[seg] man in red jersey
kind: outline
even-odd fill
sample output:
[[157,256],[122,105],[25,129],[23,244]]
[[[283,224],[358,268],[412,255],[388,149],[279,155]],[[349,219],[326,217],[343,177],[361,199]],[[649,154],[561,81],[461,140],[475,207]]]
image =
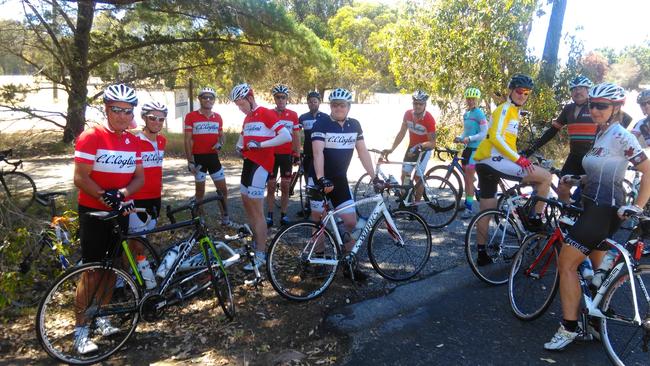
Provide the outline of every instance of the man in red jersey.
[[[263,202],[265,187],[270,172],[274,165],[274,148],[292,140],[291,134],[278,119],[277,114],[271,110],[257,105],[251,87],[245,83],[236,86],[231,91],[230,98],[246,116],[243,123],[242,132],[237,143],[237,149],[243,153],[244,162],[241,177],[240,191],[247,218],[253,232],[256,259],[255,263],[258,268],[266,262],[266,250],[267,230],[263,210]],[[251,264],[244,267],[245,270],[254,270]]]
[[198,97],[200,104],[200,109],[189,113],[185,116],[184,127],[184,144],[188,165],[188,170],[195,175],[195,198],[198,202],[204,197],[206,176],[209,174],[214,183],[217,190],[223,197],[222,206],[222,225],[232,225],[228,214],[227,201],[228,195],[224,171],[219,159],[218,153],[223,145],[223,122],[221,116],[217,113],[212,111],[216,96],[214,89],[207,87],[200,90]]

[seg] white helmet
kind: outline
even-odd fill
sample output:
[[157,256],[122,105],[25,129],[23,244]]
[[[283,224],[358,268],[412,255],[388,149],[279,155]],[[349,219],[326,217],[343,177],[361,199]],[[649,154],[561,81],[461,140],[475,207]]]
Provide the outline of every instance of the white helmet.
[[233,102],[237,100],[242,99],[250,95],[253,95],[253,91],[251,87],[246,83],[244,83],[238,85],[233,88],[230,94],[230,98]]
[[339,100],[348,102],[349,104],[352,100],[352,95],[347,89],[341,88],[337,88],[332,91],[329,96],[329,100],[330,102],[335,101],[339,101]]
[[200,97],[205,94],[209,94],[216,98],[216,92],[213,88],[207,87],[203,87],[198,94],[198,97]]
[[609,101],[615,104],[624,104],[626,97],[624,88],[612,83],[603,83],[594,86],[590,89],[589,94],[589,99],[604,99]]
[[580,75],[579,75],[569,82],[569,89],[572,90],[573,88],[580,87],[585,87],[590,88],[594,85],[593,84],[590,79],[584,76]]
[[284,94],[288,96],[289,92],[289,88],[285,85],[282,84],[278,84],[274,86],[271,91],[273,96],[274,96],[277,94]]
[[112,101],[125,102],[135,106],[139,103],[134,89],[124,84],[115,84],[109,86],[105,89],[103,97],[104,103]]
[[165,104],[159,103],[155,101],[151,101],[144,104],[142,107],[141,115],[144,116],[153,111],[158,111],[162,112],[165,116],[167,116],[168,110]]
[[425,92],[421,90],[417,90],[413,93],[412,98],[413,100],[420,101],[427,101],[429,97],[429,95]]

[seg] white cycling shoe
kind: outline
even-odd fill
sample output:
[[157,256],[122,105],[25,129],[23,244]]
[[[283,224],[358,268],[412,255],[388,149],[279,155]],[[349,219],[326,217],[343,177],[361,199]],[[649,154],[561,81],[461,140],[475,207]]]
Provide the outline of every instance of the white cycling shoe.
[[576,338],[582,331],[580,327],[577,328],[575,332],[571,332],[565,329],[563,325],[560,325],[559,329],[555,334],[550,341],[544,344],[544,349],[552,351],[560,351],[567,347],[571,343],[576,339]]
[[108,319],[104,317],[100,317],[96,319],[96,331],[103,336],[109,336],[119,332],[119,329],[113,326],[112,325]]
[[79,327],[75,328],[75,336],[74,347],[78,354],[84,355],[90,353],[98,351],[98,346],[93,342],[89,338],[89,333],[90,331],[88,326]]

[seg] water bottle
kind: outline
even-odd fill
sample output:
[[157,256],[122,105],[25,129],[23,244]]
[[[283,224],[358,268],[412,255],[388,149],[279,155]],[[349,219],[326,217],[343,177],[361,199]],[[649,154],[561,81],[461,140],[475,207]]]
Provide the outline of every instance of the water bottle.
[[167,273],[172,266],[178,255],[179,251],[179,246],[174,246],[167,251],[163,260],[158,268],[155,275],[161,278],[164,278]]
[[154,289],[157,285],[153,272],[148,261],[144,255],[138,255],[137,258],[137,265],[141,275],[145,283],[146,289]]
[[596,270],[592,280],[592,284],[597,288],[599,288],[606,276],[609,271],[613,268],[616,258],[618,254],[618,250],[610,249],[603,258],[603,259],[600,265]]
[[361,217],[359,217],[355,226],[354,230],[353,230],[351,235],[354,240],[357,240],[366,224],[367,220]]
[[587,257],[578,267],[580,272],[582,276],[586,281],[591,281],[594,277],[594,273],[591,262]]

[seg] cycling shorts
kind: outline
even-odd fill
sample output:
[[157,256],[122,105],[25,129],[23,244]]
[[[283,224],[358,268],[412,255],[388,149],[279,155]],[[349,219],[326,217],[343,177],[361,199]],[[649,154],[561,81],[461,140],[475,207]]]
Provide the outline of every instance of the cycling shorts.
[[476,163],[473,157],[476,150],[476,148],[466,147],[463,151],[461,157],[462,155],[462,165],[464,166],[473,167]]
[[565,238],[565,243],[577,249],[587,256],[594,250],[606,251],[608,249],[606,245],[600,244],[607,238],[612,236],[619,228],[621,221],[617,214],[617,208],[609,206],[599,206],[591,200],[587,198],[583,198],[582,202],[584,211],[579,217],[573,226],[568,230],[568,234]]
[[561,170],[561,176],[568,175],[582,175],[586,173],[582,166],[582,162],[583,156],[572,153],[569,154]]
[[305,179],[305,183],[308,184],[309,178],[309,177],[313,175],[313,158],[314,157],[305,155],[302,160],[303,168],[303,175]]
[[503,178],[503,179],[515,181],[521,181],[526,175],[525,170],[515,163],[505,158],[498,156],[500,157],[490,157],[477,162],[475,166],[478,177],[479,197],[488,199],[497,197],[496,196],[499,180]]
[[[334,190],[327,194],[326,197],[331,202],[333,207],[337,209],[343,206],[348,205],[353,203],[352,195],[347,178],[348,177],[342,176],[331,178],[334,186]],[[316,201],[312,200],[310,203],[311,210],[319,213],[324,211],[324,201]],[[339,213],[355,213],[355,207],[353,206]],[[312,177],[310,177],[312,181],[316,180]]]
[[134,200],[135,208],[142,208],[146,209],[147,213],[133,213],[129,215],[129,227],[128,232],[133,233],[150,230],[154,229],[157,223],[157,219],[161,209],[161,201],[161,198],[151,199]]
[[[429,160],[431,155],[431,150],[424,152],[418,164],[423,175],[424,175]],[[413,154],[408,154],[408,149],[403,158],[403,162],[416,162],[418,157],[419,153]],[[402,171],[407,174],[411,173],[415,167],[415,165],[406,164],[402,166]]]
[[274,179],[277,177],[278,169],[280,172],[280,178],[291,178],[292,172],[292,154],[275,154],[275,161],[273,170],[270,175],[268,179]]
[[224,170],[221,164],[217,153],[210,153],[208,154],[194,154],[194,161],[196,166],[201,165],[195,176],[195,182],[205,182],[208,172],[213,181],[225,180]]
[[240,192],[242,196],[246,196],[253,199],[263,199],[269,173],[260,165],[248,159],[244,159],[240,184]]
[[[112,254],[118,239],[117,235],[113,233],[113,225],[112,220],[105,221],[87,214],[93,212],[103,211],[80,205],[78,206],[79,220],[79,233],[83,263],[102,261],[108,255]],[[120,228],[125,235],[127,233],[129,222],[129,217],[120,215],[118,219]]]

